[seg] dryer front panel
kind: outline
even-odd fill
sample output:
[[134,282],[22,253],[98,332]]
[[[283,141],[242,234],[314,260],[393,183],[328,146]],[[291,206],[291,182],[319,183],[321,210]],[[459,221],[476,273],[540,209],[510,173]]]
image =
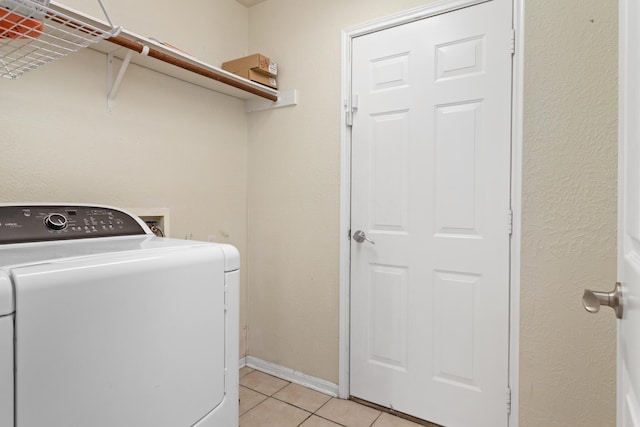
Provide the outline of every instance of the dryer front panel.
[[13,269],[16,303],[15,331],[16,339],[16,427],[142,427],[187,427],[193,425],[221,402],[224,396],[224,260],[219,247],[213,246],[141,251],[89,257]]

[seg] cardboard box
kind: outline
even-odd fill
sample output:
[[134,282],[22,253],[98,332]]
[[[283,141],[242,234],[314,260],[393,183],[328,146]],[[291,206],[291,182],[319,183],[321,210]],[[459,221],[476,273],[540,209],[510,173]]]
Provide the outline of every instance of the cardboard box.
[[248,69],[244,74],[238,73],[234,73],[250,80],[267,86],[276,89],[278,88],[277,83],[277,79],[269,76],[263,73],[256,71],[252,69]]
[[223,63],[222,65],[222,69],[231,72],[235,74],[244,73],[248,70],[253,70],[274,78],[277,77],[277,62],[261,54],[254,54],[245,57]]

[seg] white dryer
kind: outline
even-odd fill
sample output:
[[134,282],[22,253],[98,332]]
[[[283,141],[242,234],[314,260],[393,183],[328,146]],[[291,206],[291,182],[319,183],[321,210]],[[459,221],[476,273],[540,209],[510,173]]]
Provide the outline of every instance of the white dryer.
[[140,219],[121,210],[109,207],[84,205],[0,205],[0,427],[238,427],[238,343],[239,255],[235,248],[228,245],[155,237]]

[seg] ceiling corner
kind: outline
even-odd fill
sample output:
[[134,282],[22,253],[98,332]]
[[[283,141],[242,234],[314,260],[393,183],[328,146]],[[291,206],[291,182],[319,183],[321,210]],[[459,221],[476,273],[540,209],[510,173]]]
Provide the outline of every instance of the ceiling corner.
[[263,2],[267,0],[235,0],[239,3],[247,7],[251,7],[258,4]]

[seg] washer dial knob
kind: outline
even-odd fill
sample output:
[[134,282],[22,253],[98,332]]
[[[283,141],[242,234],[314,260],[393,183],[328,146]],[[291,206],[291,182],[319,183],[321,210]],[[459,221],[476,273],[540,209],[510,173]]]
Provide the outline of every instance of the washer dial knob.
[[64,215],[57,213],[53,213],[48,215],[44,219],[44,223],[46,227],[52,230],[62,230],[66,228],[68,224],[68,220]]

